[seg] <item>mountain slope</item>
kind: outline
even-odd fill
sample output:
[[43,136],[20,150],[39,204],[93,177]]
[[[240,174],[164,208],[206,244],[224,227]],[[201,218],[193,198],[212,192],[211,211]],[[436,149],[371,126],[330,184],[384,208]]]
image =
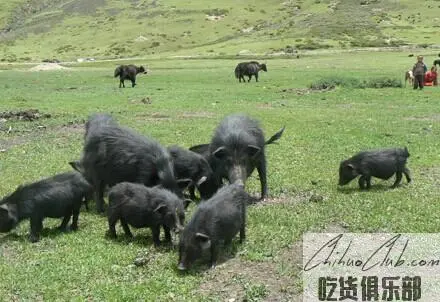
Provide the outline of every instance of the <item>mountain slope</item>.
[[179,54],[214,54],[233,55],[243,50],[261,53],[276,52],[282,50],[303,49],[395,46],[409,44],[421,44],[425,46],[437,43],[440,20],[436,13],[440,8],[440,1],[378,0],[319,0],[285,1],[273,0],[239,1],[225,0],[221,2],[204,0],[185,1],[169,0],[26,0],[13,0],[0,4],[0,61],[22,61],[56,57],[65,60],[81,57],[111,58],[170,53]]

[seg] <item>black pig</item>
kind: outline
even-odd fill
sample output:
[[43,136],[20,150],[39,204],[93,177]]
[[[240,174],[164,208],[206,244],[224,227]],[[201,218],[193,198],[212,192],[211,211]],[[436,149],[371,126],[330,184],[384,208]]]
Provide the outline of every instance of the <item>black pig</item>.
[[148,188],[141,184],[122,182],[111,188],[109,192],[109,208],[108,213],[109,235],[114,238],[116,237],[115,225],[119,219],[126,235],[132,237],[132,234],[128,225],[138,228],[149,227],[152,231],[154,243],[157,247],[160,243],[160,226],[164,229],[166,242],[171,242],[171,237],[170,230],[177,231],[182,230],[185,217],[184,210],[184,203],[174,194],[167,190],[156,187]]
[[104,200],[103,198],[104,190],[107,185],[111,187],[121,182],[130,182],[141,183],[147,186],[152,186],[159,185],[172,191],[180,197],[183,196],[182,189],[188,186],[190,182],[189,180],[175,180],[174,171],[171,158],[167,150],[154,140],[136,133],[130,129],[113,123],[107,123],[106,125],[89,129],[85,142],[82,159],[78,162],[70,162],[71,166],[82,173],[89,182],[95,187],[97,208],[98,212],[104,212]]
[[233,184],[226,185],[219,189],[214,196],[207,201],[200,204],[197,208],[189,223],[186,225],[180,238],[179,249],[179,261],[178,270],[185,270],[197,259],[201,257],[204,250],[210,249],[211,257],[211,267],[215,267],[217,259],[219,244],[222,240],[225,244],[229,244],[238,232],[240,233],[240,244],[245,238],[246,210],[246,205],[251,198],[244,190],[244,186],[238,183]]
[[184,149],[178,146],[170,146],[167,148],[173,160],[173,162],[175,177],[179,179],[191,179],[191,184],[189,188],[190,194],[190,198],[194,200],[195,198],[195,194],[194,192],[195,188],[200,188],[207,180],[212,178],[213,173],[207,159],[201,155],[197,153],[190,150]]
[[45,217],[56,218],[64,217],[59,229],[65,231],[72,215],[72,219],[71,230],[77,230],[78,226],[78,219],[80,208],[84,198],[90,193],[92,187],[82,176],[79,172],[65,172],[37,182],[20,186],[11,194],[3,198],[0,202],[0,232],[8,232],[16,226],[21,221],[30,217],[30,242],[37,242],[43,226],[42,224]]
[[405,165],[410,155],[406,146],[403,148],[397,148],[374,150],[361,152],[348,159],[341,162],[339,170],[339,184],[340,186],[348,184],[348,183],[359,175],[361,176],[358,183],[361,189],[369,189],[371,186],[371,177],[375,177],[386,180],[396,174],[396,179],[392,187],[393,188],[397,187],[400,183],[404,173],[408,183],[411,182],[410,170]]
[[221,186],[223,179],[228,179],[231,184],[240,179],[243,184],[257,167],[261,185],[261,199],[267,198],[267,181],[266,168],[265,145],[271,144],[280,138],[284,132],[284,127],[266,141],[258,122],[245,115],[234,114],[226,117],[217,128],[209,145],[200,145],[189,148],[195,152],[206,155],[208,146],[209,146],[209,161],[214,174],[214,179],[210,184],[209,190],[215,192],[212,188]]

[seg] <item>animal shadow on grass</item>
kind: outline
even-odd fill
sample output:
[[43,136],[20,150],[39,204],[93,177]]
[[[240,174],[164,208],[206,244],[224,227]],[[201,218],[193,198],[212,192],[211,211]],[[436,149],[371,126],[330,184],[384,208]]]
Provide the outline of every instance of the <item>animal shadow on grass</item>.
[[375,183],[377,184],[372,184],[370,189],[360,189],[359,186],[345,187],[339,187],[338,186],[337,191],[345,194],[351,194],[360,192],[377,193],[383,193],[384,191],[397,190],[405,187],[409,185],[408,184],[404,184],[402,183],[395,188],[392,188],[390,184],[384,183]]
[[[77,231],[71,231],[69,226],[67,230],[62,230],[57,227],[52,227],[50,228],[44,227],[40,233],[39,236],[40,240],[47,238],[49,239],[53,239],[59,236],[61,236],[65,235],[69,233],[74,233]],[[30,239],[29,241],[30,236],[29,232],[24,233],[23,235],[19,235],[15,232],[11,232],[0,238],[0,245],[4,244],[3,243],[16,241],[17,242],[24,242],[22,243],[29,242],[30,244]]]
[[[104,237],[110,241],[124,246],[130,244],[130,243],[136,245],[140,247],[150,247],[148,246],[154,247],[154,244],[152,234],[150,233],[133,234],[133,237],[130,237],[123,233],[119,233],[116,238],[111,237],[107,230]],[[164,238],[161,236],[161,244],[154,248],[160,251],[171,251],[175,249],[173,243],[168,243],[164,242]]]
[[29,236],[27,235],[21,236],[15,233],[7,233],[7,234],[1,237],[0,238],[0,246],[8,242],[20,242],[22,243],[29,242],[28,238]]
[[[238,236],[236,240],[235,238],[230,245],[224,245],[223,243],[219,245],[219,252],[216,264],[216,267],[220,266],[224,264],[229,260],[235,258],[239,250],[239,247],[245,244],[245,240],[242,244],[239,243]],[[175,266],[175,270],[179,275],[183,276],[188,275],[195,276],[200,274],[211,269],[209,264],[210,262],[210,254],[209,250],[204,252],[202,257],[195,261],[191,267],[187,271],[182,271],[178,270],[177,265]]]

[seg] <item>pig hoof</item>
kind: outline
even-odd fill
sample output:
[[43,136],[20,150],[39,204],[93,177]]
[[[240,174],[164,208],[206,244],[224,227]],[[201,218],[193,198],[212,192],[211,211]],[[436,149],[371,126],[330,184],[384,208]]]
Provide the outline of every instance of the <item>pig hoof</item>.
[[68,231],[67,226],[59,226],[58,229],[60,232],[67,232]]
[[78,229],[78,226],[76,225],[71,225],[70,228],[70,230],[75,231],[79,230]]
[[105,235],[107,235],[105,236],[112,239],[116,239],[117,237],[116,233],[115,233],[108,231],[107,231]]
[[30,239],[30,242],[35,243],[39,241],[39,237],[35,236],[33,236],[31,235],[29,239]]

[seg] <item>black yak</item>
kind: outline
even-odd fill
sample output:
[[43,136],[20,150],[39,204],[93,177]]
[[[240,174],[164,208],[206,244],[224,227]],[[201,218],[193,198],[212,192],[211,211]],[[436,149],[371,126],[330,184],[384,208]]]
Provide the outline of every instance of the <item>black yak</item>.
[[267,69],[266,64],[259,64],[259,63],[255,61],[250,61],[252,62],[243,62],[238,64],[235,69],[235,75],[238,80],[239,78],[239,83],[243,78],[243,82],[245,82],[244,76],[248,76],[249,77],[248,82],[250,82],[252,75],[254,75],[257,83],[258,81],[258,72],[261,70],[267,72]]
[[[436,59],[435,61],[434,59],[433,66],[439,65],[440,67],[440,59]],[[439,55],[440,57],[440,54]]]
[[132,82],[132,86],[133,88],[136,84],[136,76],[138,73],[142,73],[147,74],[147,72],[143,66],[138,67],[134,65],[121,65],[116,68],[114,73],[114,77],[120,76],[120,81],[119,88],[123,87],[125,88],[124,80],[129,80]]

